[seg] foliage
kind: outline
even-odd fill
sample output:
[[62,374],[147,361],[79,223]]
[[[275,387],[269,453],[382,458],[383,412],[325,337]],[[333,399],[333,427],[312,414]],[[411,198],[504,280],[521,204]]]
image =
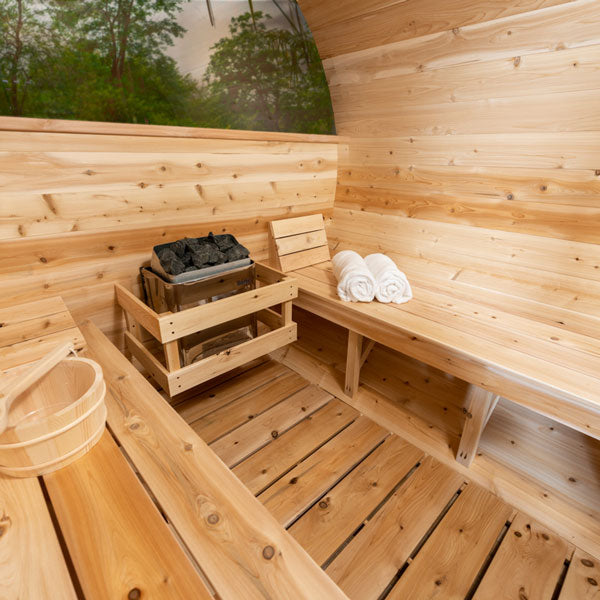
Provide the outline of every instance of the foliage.
[[225,126],[242,129],[314,132],[330,132],[334,128],[329,93],[320,60],[314,42],[307,43],[306,32],[281,29],[268,29],[266,23],[270,17],[259,11],[253,11],[232,19],[229,37],[221,39],[214,47],[205,78],[208,96],[215,101],[209,108],[215,111],[210,115]]
[[45,26],[41,18],[40,11],[28,5],[27,0],[0,0],[0,92],[0,107],[10,114],[18,116],[23,114],[27,99],[30,84],[41,67],[41,61],[44,57],[44,53],[39,51],[46,36]]
[[316,132],[331,132],[333,124],[329,94],[315,45],[302,20],[294,0],[287,0],[292,8],[288,15],[276,4],[290,24],[290,30],[266,27],[268,16],[253,10],[232,20],[229,36],[216,43],[205,81],[198,82],[180,72],[175,61],[166,54],[167,48],[186,32],[176,20],[184,0],[0,0],[0,114],[22,116],[250,129]]

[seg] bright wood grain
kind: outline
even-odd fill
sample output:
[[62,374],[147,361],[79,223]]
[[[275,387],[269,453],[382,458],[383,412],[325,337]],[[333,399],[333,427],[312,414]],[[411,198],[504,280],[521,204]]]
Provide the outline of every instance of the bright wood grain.
[[201,438],[209,444],[217,439],[256,417],[291,395],[308,385],[305,379],[294,373],[287,373],[254,391],[240,397],[228,404],[195,421],[187,421]]
[[513,509],[487,491],[468,484],[433,533],[389,594],[390,599],[416,599],[431,598],[437,595],[449,600],[463,598],[467,593],[505,523],[511,516]]
[[50,497],[86,598],[125,598],[137,592],[143,596],[167,598],[195,597],[209,600],[212,596],[193,565],[187,558],[162,517],[107,431],[96,446],[83,458],[68,466],[44,477]]
[[303,420],[237,465],[231,470],[253,494],[259,494],[286,472],[309,456],[316,449],[326,442],[358,417],[358,413],[353,409],[343,402],[334,398],[328,402],[325,406]]
[[26,598],[55,598],[59,600],[73,600],[77,598],[40,485],[37,478],[15,479],[0,475],[0,596],[8,600],[18,600]]
[[274,361],[267,361],[241,374],[230,377],[225,381],[210,387],[206,390],[199,392],[192,390],[177,397],[175,401],[175,410],[189,423],[195,421],[245,394],[253,391],[288,372],[284,366]]
[[465,425],[463,429],[457,454],[457,460],[466,466],[470,466],[474,458],[478,448],[480,439],[484,429],[498,400],[498,396],[493,393],[478,387],[471,384],[467,392]]
[[315,597],[340,598],[345,597],[290,536],[277,523],[204,443],[93,324],[85,323],[82,327],[91,352],[102,366],[110,391],[107,395],[108,422],[142,477],[151,488],[162,508],[220,596],[225,597],[263,598],[267,595],[310,599]]
[[4,257],[0,279],[4,292],[0,305],[8,305],[61,294],[76,320],[91,318],[119,344],[124,326],[120,314],[114,310],[114,296],[109,282],[118,282],[129,288],[136,287],[139,268],[148,261],[152,246],[187,236],[194,237],[215,233],[233,233],[249,250],[254,258],[267,258],[267,222],[273,219],[332,211],[337,169],[337,146],[335,138],[258,134],[208,131],[189,129],[17,119],[3,117],[0,123],[0,180],[4,194],[0,209],[0,251]]
[[[515,412],[500,439],[495,435],[469,470],[455,461],[455,450],[458,444],[458,425],[463,419],[462,410],[465,387],[463,382],[392,351],[379,370],[377,363],[364,365],[365,381],[377,383],[377,391],[364,385],[355,400],[343,396],[342,360],[330,365],[330,352],[321,340],[307,339],[301,311],[295,312],[300,326],[300,342],[280,352],[280,360],[307,378],[318,381],[323,388],[342,398],[356,409],[427,452],[452,469],[489,490],[593,555],[600,555],[599,496],[596,474],[598,470],[598,442],[570,428],[525,409]],[[328,340],[344,339],[346,331],[338,326],[332,327],[315,315],[308,328],[314,327]],[[491,432],[504,406],[514,407],[513,403],[501,400],[486,430]],[[385,349],[379,345],[374,350],[380,357]]]
[[508,6],[506,4],[483,0],[476,2],[468,2],[464,0],[450,0],[441,5],[435,0],[406,0],[393,2],[378,2],[351,6],[348,17],[345,11],[337,11],[334,19],[320,18],[319,12],[329,12],[331,8],[318,10],[318,3],[309,1],[301,4],[307,4],[307,17],[312,26],[311,15],[315,18],[317,23],[313,30],[322,58],[328,58],[415,38],[430,36],[451,30],[458,32],[480,24],[547,7],[563,4],[565,0],[532,0]]
[[600,571],[600,562],[595,558],[579,549],[576,549],[572,557],[571,562],[558,600],[594,600],[598,598],[599,593]]
[[[186,390],[245,364],[262,356],[266,355],[280,347],[293,342],[297,339],[296,330],[296,324],[292,322],[291,324],[269,332],[212,355],[200,361],[184,367],[167,375],[168,384],[166,388],[170,396]],[[131,342],[131,336],[126,332],[127,339]]]
[[428,456],[415,472],[388,501],[328,567],[326,571],[350,597],[370,599],[377,599],[408,558],[417,544],[463,483],[463,477]]
[[350,329],[348,331],[347,350],[345,380],[344,392],[351,397],[355,395],[358,390],[360,380],[361,360],[363,340],[363,336]]
[[385,430],[368,419],[361,416],[340,433],[260,495],[259,498],[279,522],[286,527],[340,480],[388,435]]
[[[409,303],[402,308],[374,304],[363,306],[344,304],[343,309],[335,291],[335,282],[315,280],[312,274],[322,272],[316,267],[310,267],[308,276],[295,272],[301,292],[297,302],[302,307],[381,343],[477,385],[520,403],[596,437],[592,423],[597,421],[597,402],[594,398],[596,372],[593,368],[582,373],[580,363],[586,361],[585,353],[573,352],[571,368],[566,367],[564,350],[551,358],[549,354],[543,359],[519,352],[515,346],[502,346],[501,329],[497,329],[498,337],[494,340],[478,338],[477,329],[470,327],[453,329],[449,314],[438,313],[439,318],[431,320],[432,312],[426,316]],[[572,388],[575,383],[580,389],[570,398],[557,391],[565,386]],[[487,366],[478,363],[488,351],[495,356],[488,355]],[[549,385],[552,380],[558,383],[557,377],[563,380],[560,385]],[[535,381],[526,383],[528,377],[533,377]],[[389,323],[394,323],[397,327],[391,328]],[[577,372],[575,379],[572,372]]]
[[[447,27],[440,32],[382,45],[378,44],[369,49],[339,55],[324,61],[326,73],[334,73],[329,77],[330,83],[335,84],[362,76],[369,79],[396,74],[411,73],[427,69],[439,69],[472,62],[486,62],[492,60],[597,44],[597,14],[594,0],[578,0],[535,11],[525,12],[505,18],[489,20],[459,28]],[[436,3],[432,10],[440,11],[440,5]],[[431,11],[428,18],[436,18]],[[364,33],[370,34],[367,26]]]
[[474,596],[474,600],[507,600],[523,596],[531,600],[551,598],[559,580],[565,560],[570,557],[571,552],[567,543],[552,532],[541,526],[525,515],[519,514],[513,521],[492,562]]
[[211,444],[211,448],[227,466],[232,467],[257,450],[323,406],[331,399],[331,395],[315,386],[308,386],[289,397],[285,403],[278,404]]
[[255,140],[262,141],[269,140],[302,142],[302,141],[331,143],[337,140],[339,136],[332,136],[313,134],[303,134],[280,132],[263,132],[240,130],[228,130],[205,128],[119,123],[68,120],[4,117],[0,118],[0,129],[8,131],[29,132],[55,132],[63,134],[69,133],[103,135],[107,134],[116,135],[159,137],[176,137],[180,143],[187,138],[197,138],[215,140],[223,139],[228,140]]
[[386,497],[423,456],[422,452],[396,436],[390,436],[336,486],[289,528],[289,531],[318,564],[323,564],[352,534],[370,514]]

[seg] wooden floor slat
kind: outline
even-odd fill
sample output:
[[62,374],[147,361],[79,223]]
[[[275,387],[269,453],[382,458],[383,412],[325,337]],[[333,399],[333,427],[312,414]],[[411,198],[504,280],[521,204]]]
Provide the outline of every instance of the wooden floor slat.
[[233,469],[234,473],[254,494],[258,494],[301,461],[358,417],[358,412],[340,400],[332,399],[327,405],[305,419],[239,464]]
[[[466,479],[463,474],[386,430],[351,407],[272,361],[254,368],[181,403],[177,409],[207,441],[244,484],[291,534],[351,600],[419,600],[430,599],[514,600],[557,600],[582,600],[600,600],[600,561],[576,549],[570,563],[573,546],[480,486]],[[294,393],[295,386],[308,386]]]
[[511,600],[515,598],[527,598],[527,600],[550,600],[561,575],[565,559],[570,558],[569,544],[525,515],[518,514],[512,523],[493,560],[474,596],[474,600]]
[[209,600],[212,596],[192,564],[186,559],[186,555],[108,432],[106,431],[96,446],[82,458],[64,468],[44,476],[48,491],[87,600],[112,598],[143,597],[177,598],[190,597]]
[[392,434],[321,500],[289,528],[290,532],[318,564],[323,564],[361,524],[416,464],[423,456],[423,452]]
[[290,396],[285,403],[280,403],[211,444],[211,448],[228,466],[232,467],[282,433],[327,403],[333,397],[316,386],[309,386]]
[[361,416],[348,427],[278,481],[258,497],[281,524],[288,526],[353,468],[388,435],[387,431],[369,419]]
[[513,509],[488,491],[474,485],[467,485],[400,579],[388,596],[388,600],[420,600],[437,597],[446,600],[463,600],[471,587],[506,522],[512,515]]
[[464,477],[430,457],[426,457],[420,466],[354,539],[329,566],[326,571],[350,598],[376,600],[405,563],[416,546],[463,483]]
[[58,600],[73,600],[77,598],[51,519],[38,478],[14,479],[0,474],[0,599],[35,599],[50,598]]
[[191,390],[181,395],[187,398],[174,406],[177,412],[190,424],[217,409],[224,406],[243,395],[271,381],[290,371],[275,361],[271,361],[260,365],[242,374],[198,394]]
[[571,560],[560,594],[559,600],[598,600],[600,597],[600,560],[597,559],[579,549],[576,549]]
[[308,382],[294,372],[284,374],[272,381],[238,398],[227,405],[217,409],[190,424],[195,431],[209,444],[264,412],[287,397],[307,386]]

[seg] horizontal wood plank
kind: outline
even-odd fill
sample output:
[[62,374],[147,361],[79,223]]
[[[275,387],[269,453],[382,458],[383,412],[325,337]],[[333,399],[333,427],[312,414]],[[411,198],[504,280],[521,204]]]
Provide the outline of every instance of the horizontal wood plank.
[[274,439],[325,405],[331,399],[331,395],[315,386],[308,386],[289,397],[285,403],[280,403],[211,444],[211,448],[225,464],[231,468],[248,456]]
[[388,501],[384,506],[365,526],[354,539],[335,559],[325,570],[350,597],[376,600],[404,564],[418,543],[463,483],[463,477],[428,456],[423,463],[409,479]]
[[212,596],[193,565],[188,559],[162,517],[114,442],[109,433],[105,432],[97,445],[86,455],[74,463],[44,477],[50,497],[86,598],[99,599],[127,597],[135,594],[165,598],[195,597],[209,600]]
[[334,398],[328,402],[325,406],[303,420],[289,430],[275,438],[268,444],[239,464],[232,469],[233,473],[240,479],[249,490],[255,494],[259,494],[282,475],[307,457],[315,450],[348,425],[358,417],[358,413],[353,409],[343,402]]
[[370,514],[423,457],[423,452],[395,436],[390,436],[368,456],[347,476],[289,528],[289,532],[296,538],[318,564],[323,564],[352,534]]
[[265,593],[273,596],[286,595],[297,598],[331,597],[338,598],[345,597],[290,536],[276,522],[204,443],[116,349],[91,322],[81,326],[93,356],[102,365],[109,391],[107,395],[108,421],[112,430],[155,495],[165,513],[219,594],[224,597],[265,598]]
[[537,599],[551,598],[559,581],[565,560],[570,557],[571,552],[566,542],[525,515],[519,514],[513,521],[492,562],[474,596],[474,600],[489,600],[501,598],[515,598],[520,594],[532,600]]
[[15,479],[2,475],[0,481],[0,596],[7,599],[36,598],[55,598],[59,600],[75,600],[77,596],[51,518],[39,481],[35,478]]
[[260,495],[259,498],[280,523],[285,526],[289,525],[343,477],[388,435],[386,431],[368,419],[360,417],[349,426]]

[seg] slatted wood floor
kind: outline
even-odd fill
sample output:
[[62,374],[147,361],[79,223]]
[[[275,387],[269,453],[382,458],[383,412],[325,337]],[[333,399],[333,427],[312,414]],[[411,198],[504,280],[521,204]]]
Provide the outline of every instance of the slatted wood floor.
[[578,600],[600,598],[600,561],[578,549],[484,489],[382,427],[282,365],[271,360],[196,395],[188,395],[175,408],[244,483],[280,521],[352,600],[403,599]]

